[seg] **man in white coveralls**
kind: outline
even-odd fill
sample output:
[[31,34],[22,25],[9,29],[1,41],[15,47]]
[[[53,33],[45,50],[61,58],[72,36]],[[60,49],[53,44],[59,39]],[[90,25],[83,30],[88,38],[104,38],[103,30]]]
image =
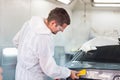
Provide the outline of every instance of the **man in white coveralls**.
[[53,57],[54,53],[54,49],[53,42],[51,34],[57,34],[57,32],[61,31],[63,32],[66,27],[70,24],[70,18],[68,14],[65,9],[56,7],[58,8],[52,9],[50,13],[49,12],[48,18],[44,19],[40,17],[33,17],[25,23],[21,29],[16,35],[13,40],[13,41],[15,45],[18,49],[17,63],[16,70],[16,76],[15,74],[16,80],[47,80],[47,78],[48,76],[54,79],[57,79],[70,77],[74,80],[74,79],[78,79],[78,77],[76,75],[77,72],[72,70],[67,69],[69,68],[59,66],[57,65]]

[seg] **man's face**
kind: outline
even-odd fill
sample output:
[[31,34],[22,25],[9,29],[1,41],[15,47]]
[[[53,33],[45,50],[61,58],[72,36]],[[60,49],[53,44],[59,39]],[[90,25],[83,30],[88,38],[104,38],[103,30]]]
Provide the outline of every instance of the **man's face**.
[[62,26],[58,25],[55,26],[55,28],[52,33],[55,34],[56,34],[61,31],[62,33],[67,26],[67,24],[63,24]]
[[54,24],[51,25],[51,30],[53,34],[57,34],[59,31],[63,32],[64,30],[68,25],[65,23],[61,26],[59,25],[57,25],[56,21],[52,23]]

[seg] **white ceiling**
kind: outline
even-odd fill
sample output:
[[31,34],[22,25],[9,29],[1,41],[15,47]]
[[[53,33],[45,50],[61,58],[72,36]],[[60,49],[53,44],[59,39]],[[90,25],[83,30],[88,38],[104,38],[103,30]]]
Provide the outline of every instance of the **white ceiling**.
[[85,2],[87,5],[88,7],[88,5],[91,6],[91,0],[73,0],[72,3],[68,4],[70,5],[63,4],[59,2],[56,0],[47,0],[49,1],[56,4],[68,6],[69,7],[73,10],[74,9],[78,9],[83,7]]

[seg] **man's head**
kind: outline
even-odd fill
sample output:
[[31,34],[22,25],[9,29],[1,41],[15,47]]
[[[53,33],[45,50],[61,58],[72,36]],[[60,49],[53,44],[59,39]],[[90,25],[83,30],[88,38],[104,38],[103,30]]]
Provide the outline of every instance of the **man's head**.
[[52,10],[51,11],[48,16],[47,21],[47,25],[52,32],[54,34],[55,34],[60,31],[62,31],[63,32],[66,27],[70,24],[70,18],[66,10],[62,8],[56,8]]

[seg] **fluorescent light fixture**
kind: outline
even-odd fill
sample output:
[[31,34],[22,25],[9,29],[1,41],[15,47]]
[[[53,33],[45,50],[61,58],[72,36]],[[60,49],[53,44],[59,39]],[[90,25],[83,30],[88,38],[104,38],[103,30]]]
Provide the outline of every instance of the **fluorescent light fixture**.
[[94,6],[99,7],[120,7],[120,4],[93,4]]
[[68,4],[72,2],[72,0],[56,0],[65,4]]
[[98,3],[120,3],[120,0],[93,0],[93,2]]
[[92,0],[93,4],[92,2],[93,6],[100,7],[120,7],[120,0]]
[[4,48],[3,51],[3,55],[6,57],[10,57],[17,56],[18,53],[16,48]]

